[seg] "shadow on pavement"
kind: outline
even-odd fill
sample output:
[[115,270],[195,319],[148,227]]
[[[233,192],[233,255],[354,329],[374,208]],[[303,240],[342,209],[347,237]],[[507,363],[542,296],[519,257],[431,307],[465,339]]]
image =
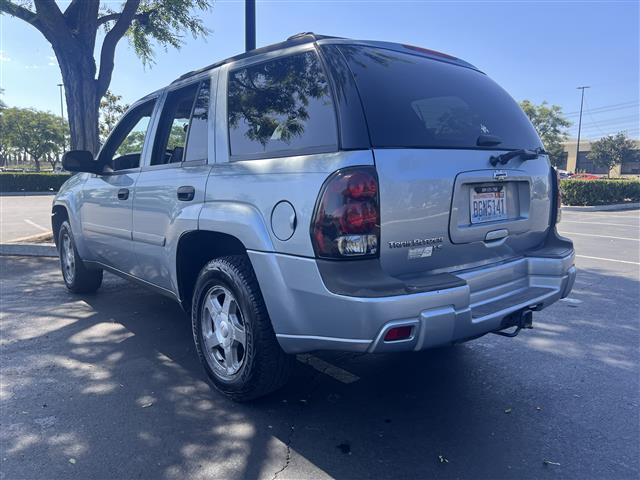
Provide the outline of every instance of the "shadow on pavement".
[[638,292],[637,280],[582,270],[576,292],[582,303],[561,302],[536,316],[536,329],[513,340],[489,336],[465,345],[419,353],[387,355],[316,354],[323,361],[349,373],[349,384],[299,361],[290,383],[283,390],[252,404],[234,404],[209,389],[193,349],[189,321],[176,303],[106,274],[104,287],[96,295],[74,296],[65,291],[54,259],[0,258],[2,307],[1,478],[292,478],[329,476],[343,478],[536,478],[545,477],[635,478],[638,474],[638,340],[637,297],[629,301],[629,292]]

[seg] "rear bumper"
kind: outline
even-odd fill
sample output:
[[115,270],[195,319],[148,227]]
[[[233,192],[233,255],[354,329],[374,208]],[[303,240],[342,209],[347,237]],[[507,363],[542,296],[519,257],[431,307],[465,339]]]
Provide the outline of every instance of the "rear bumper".
[[[572,249],[563,257],[530,256],[457,274],[462,281],[456,286],[417,293],[379,297],[363,297],[334,294],[326,288],[315,260],[272,253],[250,251],[249,255],[260,282],[261,289],[280,345],[287,353],[299,353],[317,350],[336,350],[362,352],[379,352],[420,350],[470,339],[501,328],[505,319],[515,312],[525,309],[539,310],[570,294],[575,278],[574,253]],[[413,325],[411,339],[395,342],[386,342],[382,339],[389,328],[401,325]]]

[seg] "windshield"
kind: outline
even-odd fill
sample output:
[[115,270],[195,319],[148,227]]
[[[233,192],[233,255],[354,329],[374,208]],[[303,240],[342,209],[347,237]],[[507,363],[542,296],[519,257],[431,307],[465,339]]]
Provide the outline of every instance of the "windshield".
[[[506,92],[484,74],[472,69],[419,56],[369,46],[343,45],[339,49],[345,57],[354,75],[363,103],[373,147],[444,148],[534,149],[542,146],[537,133],[520,107]],[[497,136],[501,143],[490,147],[478,147],[478,138],[482,135]]]

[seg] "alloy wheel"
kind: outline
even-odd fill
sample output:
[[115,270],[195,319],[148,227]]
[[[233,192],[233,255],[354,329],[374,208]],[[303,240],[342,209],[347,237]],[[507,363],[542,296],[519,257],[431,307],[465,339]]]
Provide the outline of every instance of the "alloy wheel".
[[243,366],[246,356],[246,331],[244,318],[238,302],[232,293],[225,287],[219,285],[211,287],[204,298],[201,314],[201,324],[204,356],[212,369],[222,378],[228,380],[236,376]]

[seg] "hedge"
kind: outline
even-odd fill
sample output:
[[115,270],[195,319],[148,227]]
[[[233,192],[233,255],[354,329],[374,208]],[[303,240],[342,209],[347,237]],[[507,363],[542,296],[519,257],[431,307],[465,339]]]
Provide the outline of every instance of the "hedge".
[[632,180],[620,179],[578,180],[565,179],[561,181],[561,187],[562,201],[563,205],[576,206],[618,204],[630,202],[640,202],[640,181],[636,179]]
[[18,173],[0,172],[0,192],[57,192],[64,182],[70,178],[69,174],[39,173]]
[[[564,205],[579,206],[613,204],[631,202],[640,202],[640,180],[636,179],[629,180],[625,179],[579,180],[563,179],[561,183],[562,201]],[[69,178],[69,174],[39,173],[16,173],[0,172],[0,192],[57,192],[64,182]]]

